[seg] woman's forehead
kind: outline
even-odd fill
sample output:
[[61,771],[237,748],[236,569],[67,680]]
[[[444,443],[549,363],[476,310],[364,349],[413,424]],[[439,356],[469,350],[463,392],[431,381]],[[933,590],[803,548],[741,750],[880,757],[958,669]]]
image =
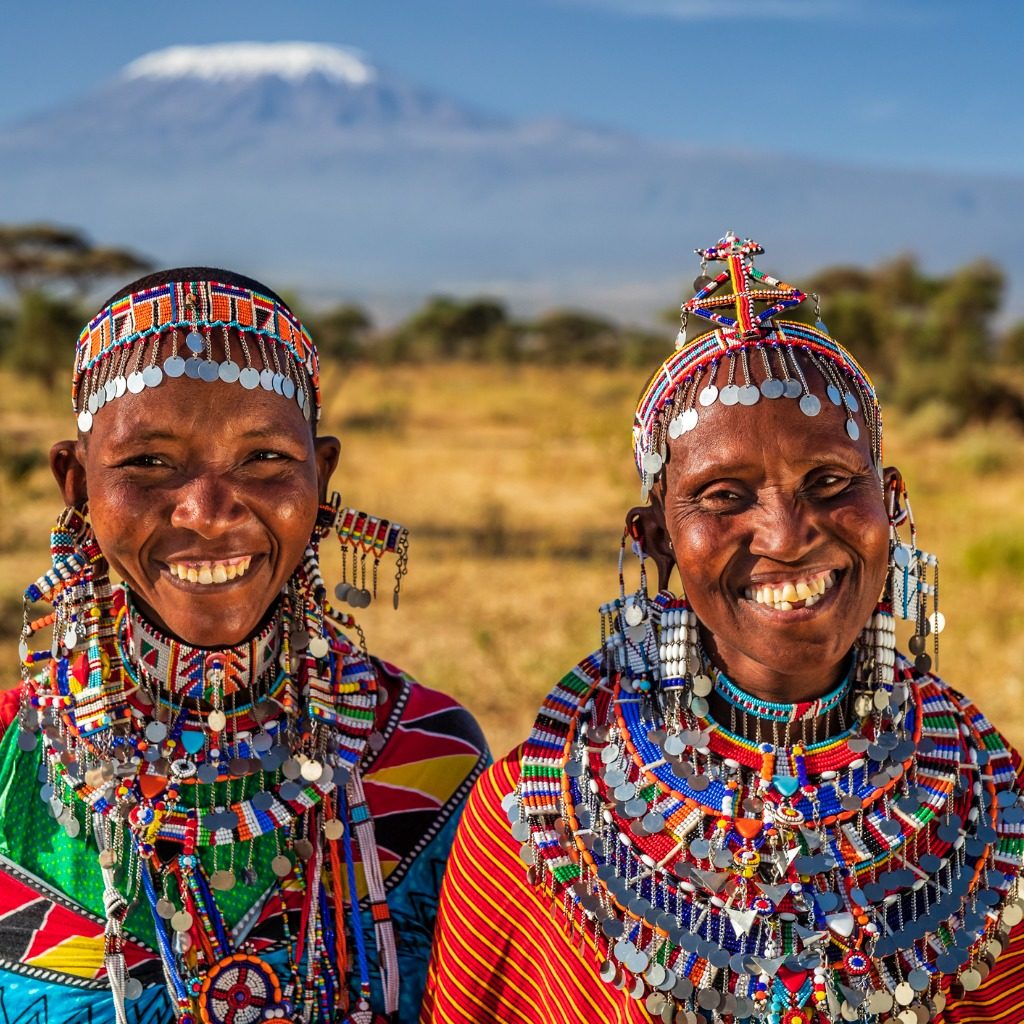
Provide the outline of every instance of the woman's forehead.
[[169,441],[202,443],[231,439],[241,442],[287,436],[310,438],[312,433],[310,425],[296,404],[275,393],[259,389],[248,391],[223,381],[206,382],[183,377],[163,382],[160,387],[137,394],[128,394],[99,410],[94,418],[92,434],[103,442],[115,444]]
[[[846,425],[849,413],[824,400],[817,416],[807,417],[797,402],[781,399],[774,401],[762,401],[750,406],[715,403],[702,412],[698,425],[685,435],[669,441],[670,472],[702,473],[718,470],[751,470],[781,464],[802,471],[836,461],[872,464],[869,432],[862,428],[857,439],[851,438]],[[854,414],[864,426],[859,412]]]

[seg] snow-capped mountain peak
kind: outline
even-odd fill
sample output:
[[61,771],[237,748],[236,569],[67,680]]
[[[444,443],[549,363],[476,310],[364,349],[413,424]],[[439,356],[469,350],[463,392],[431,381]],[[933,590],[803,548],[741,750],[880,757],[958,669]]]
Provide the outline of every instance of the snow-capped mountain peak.
[[315,74],[352,86],[364,86],[376,81],[377,71],[355,50],[337,46],[303,42],[233,42],[200,46],[174,46],[147,54],[129,64],[121,75],[127,79],[170,79],[195,78],[211,82],[273,76],[295,83]]

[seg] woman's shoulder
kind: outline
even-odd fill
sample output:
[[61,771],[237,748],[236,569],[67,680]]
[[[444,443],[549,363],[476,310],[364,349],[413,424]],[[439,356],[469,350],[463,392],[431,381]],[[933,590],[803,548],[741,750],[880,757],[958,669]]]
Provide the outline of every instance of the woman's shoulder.
[[372,656],[371,664],[377,677],[379,700],[376,718],[377,733],[387,742],[398,732],[407,743],[415,739],[419,744],[431,747],[438,755],[444,750],[451,754],[459,752],[466,755],[490,757],[485,737],[474,717],[458,700],[449,694],[425,685],[389,661]]

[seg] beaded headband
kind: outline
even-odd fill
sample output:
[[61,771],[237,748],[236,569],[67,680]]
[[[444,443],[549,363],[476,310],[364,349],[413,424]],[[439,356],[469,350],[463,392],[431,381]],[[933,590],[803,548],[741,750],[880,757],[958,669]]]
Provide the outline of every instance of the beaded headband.
[[[823,378],[829,400],[845,412],[847,433],[856,441],[861,431],[853,416],[860,409],[868,429],[875,463],[881,465],[881,418],[874,387],[863,368],[845,348],[829,336],[820,317],[815,326],[774,318],[780,312],[800,305],[807,297],[802,291],[755,268],[754,257],[765,251],[757,242],[728,234],[711,248],[694,250],[702,259],[701,274],[694,283],[695,295],[681,305],[681,325],[674,353],[665,360],[650,381],[637,407],[633,431],[635,460],[642,479],[642,501],[664,465],[668,439],[675,439],[695,429],[702,410],[718,402],[726,406],[786,398],[798,400],[801,411],[810,418],[821,413],[821,402],[808,385],[804,365],[813,365]],[[689,341],[685,327],[691,314],[712,322],[716,328]],[[764,376],[759,386],[752,381],[750,359],[760,361]],[[728,368],[728,382],[720,389],[716,383],[718,368],[724,362]],[[710,262],[723,262],[726,268],[713,277],[705,275]],[[732,291],[719,293],[728,281]],[[734,383],[739,368],[743,380]]]
[[[81,432],[89,432],[97,409],[124,395],[159,386],[167,378],[186,377],[208,382],[219,380],[252,390],[259,387],[296,401],[308,421],[320,416],[319,375],[317,353],[311,337],[294,314],[274,298],[238,285],[209,280],[182,280],[158,285],[115,299],[88,323],[77,340],[71,400]],[[248,341],[258,344],[261,368],[254,367]],[[242,364],[233,357],[231,331],[236,331]],[[169,334],[169,351],[161,358],[161,345]],[[219,345],[221,358],[215,357],[215,343]]]

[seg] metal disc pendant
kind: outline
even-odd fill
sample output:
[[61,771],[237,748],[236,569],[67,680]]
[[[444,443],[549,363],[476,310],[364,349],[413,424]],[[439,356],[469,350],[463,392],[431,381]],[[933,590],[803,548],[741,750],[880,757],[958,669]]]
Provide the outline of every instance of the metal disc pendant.
[[156,743],[161,742],[167,735],[167,729],[163,722],[157,721],[153,721],[148,724],[145,731],[146,738],[151,742]]
[[814,417],[819,414],[821,407],[820,401],[815,395],[809,394],[805,394],[800,400],[799,406],[802,413],[809,417]]
[[729,406],[733,406],[738,403],[740,390],[738,386],[733,384],[728,384],[722,388],[719,394],[719,401],[724,405]]
[[694,429],[698,422],[699,415],[696,409],[690,408],[685,411],[681,417],[683,433],[688,432]]
[[126,1000],[131,1001],[137,1000],[143,994],[143,986],[141,981],[136,978],[129,978],[124,985],[124,995]]
[[791,378],[784,383],[784,397],[791,399],[799,398],[802,393],[802,389],[798,380]]
[[271,868],[276,876],[282,878],[291,873],[292,869],[292,864],[290,858],[283,854],[279,854],[271,860]]
[[715,384],[708,384],[700,393],[698,399],[701,405],[707,407],[712,405],[719,398],[719,390]]
[[210,712],[207,720],[207,724],[210,730],[217,733],[221,732],[225,728],[227,720],[225,714],[219,710],[215,710]]
[[93,414],[87,409],[79,413],[77,419],[77,425],[80,432],[87,433],[91,430]]
[[759,401],[761,396],[759,388],[752,384],[748,384],[741,387],[739,393],[739,403],[746,406],[751,406],[755,404]]
[[234,383],[238,381],[241,371],[239,365],[231,360],[225,360],[219,364],[218,373],[220,380],[227,383]]
[[189,378],[198,380],[200,377],[200,368],[202,361],[193,356],[185,361],[185,376]]
[[762,382],[760,389],[763,396],[771,400],[774,400],[782,397],[785,391],[785,387],[782,381],[777,379],[770,379]]
[[127,381],[127,390],[133,394],[140,394],[145,388],[145,383],[141,372],[135,371],[128,376]]
[[290,377],[285,377],[282,382],[281,394],[287,399],[292,399],[295,394],[295,385]]
[[258,791],[251,797],[250,802],[255,809],[264,812],[269,811],[273,805],[273,797],[269,792],[263,791]]
[[343,823],[338,818],[332,818],[325,821],[323,825],[323,830],[325,838],[331,841],[335,841],[342,838],[344,831]]
[[240,371],[239,379],[239,383],[248,390],[254,390],[259,386],[260,380],[260,372],[251,367],[247,367]]
[[175,908],[173,904],[165,898],[157,899],[156,908],[157,915],[164,920],[170,920],[175,913]]
[[203,335],[194,330],[188,333],[185,340],[186,345],[190,351],[197,354],[203,352],[206,347],[206,340]]
[[273,391],[274,372],[268,368],[265,368],[260,374],[260,385],[264,391]]
[[185,360],[174,354],[164,361],[163,367],[163,371],[165,375],[171,378],[179,378],[184,374],[185,368]]
[[219,365],[213,361],[208,359],[201,362],[199,368],[199,377],[205,382],[211,383],[219,379]]
[[158,386],[162,383],[164,373],[161,368],[155,365],[149,365],[142,372],[143,381],[146,387],[151,388]]
[[856,442],[860,436],[860,429],[856,422],[852,419],[848,419],[846,422],[846,430],[850,438]]
[[838,406],[842,404],[842,395],[838,387],[833,384],[829,384],[826,390],[827,396],[834,406]]
[[170,922],[172,930],[179,933],[187,932],[190,928],[193,922],[192,915],[187,911],[183,910],[179,910],[171,917]]
[[323,635],[311,637],[308,647],[309,652],[314,658],[319,659],[323,658],[327,655],[329,648],[329,643]]
[[225,869],[221,869],[214,872],[210,877],[210,885],[215,889],[219,891],[229,891],[235,886],[236,882],[235,876],[232,871]]

